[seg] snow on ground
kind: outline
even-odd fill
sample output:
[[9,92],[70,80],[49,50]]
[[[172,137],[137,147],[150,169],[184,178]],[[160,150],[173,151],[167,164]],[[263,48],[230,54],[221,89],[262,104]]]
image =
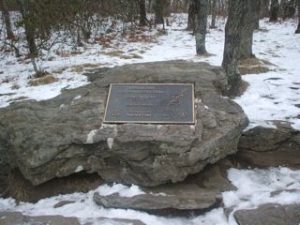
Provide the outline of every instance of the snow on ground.
[[254,48],[254,52],[258,58],[267,60],[278,67],[275,70],[264,74],[256,74],[244,76],[243,79],[251,85],[242,97],[235,99],[243,108],[251,121],[251,126],[261,125],[268,126],[272,120],[289,121],[295,129],[300,129],[300,43],[300,35],[294,34],[296,25],[296,21],[289,21],[273,24],[262,20],[261,27],[264,31],[255,32]]
[[[132,63],[136,63],[180,59],[195,61],[204,61],[217,66],[221,65],[223,52],[225,19],[219,17],[218,24],[218,29],[209,30],[207,37],[207,49],[211,56],[199,57],[195,55],[195,44],[194,37],[186,29],[186,14],[176,14],[170,19],[171,26],[167,27],[166,34],[160,30],[143,30],[143,40],[138,42],[132,41],[125,37],[119,37],[109,42],[109,46],[104,47],[98,43],[94,42],[77,49],[75,52],[61,47],[47,53],[43,60],[38,61],[39,66],[56,77],[59,81],[48,85],[30,86],[28,77],[34,73],[29,59],[22,58],[17,60],[13,55],[0,54],[0,107],[5,107],[12,102],[27,99],[45,100],[57,96],[63,88],[73,88],[88,84],[87,78],[81,74],[86,70],[98,67],[110,67]],[[300,129],[299,115],[300,111],[300,62],[300,35],[294,34],[296,21],[290,20],[280,23],[273,24],[264,19],[261,23],[261,30],[256,32],[254,38],[254,52],[259,59],[264,59],[275,65],[275,70],[262,74],[256,74],[243,76],[244,80],[248,82],[250,86],[244,95],[235,100],[243,107],[250,120],[250,127],[258,125],[271,126],[273,120],[289,121],[295,129]]]
[[[110,67],[133,63],[181,59],[197,61],[201,60],[195,54],[195,43],[194,38],[189,31],[185,31],[186,25],[186,15],[179,14],[173,16],[170,21],[171,26],[167,28],[166,32],[162,32],[160,27],[156,30],[144,30],[142,41],[137,42],[129,38],[116,36],[115,40],[108,40],[105,47],[96,42],[92,44],[88,43],[74,51],[66,46],[62,47],[59,45],[50,52],[44,52],[43,60],[37,62],[39,67],[55,76],[60,81],[48,85],[34,86],[30,86],[28,77],[32,76],[34,72],[30,60],[23,57],[16,59],[13,54],[0,53],[0,107],[5,107],[14,101],[28,99],[43,100],[55,97],[60,94],[61,89],[66,88],[74,88],[88,83],[86,77],[82,75],[83,69],[91,69],[97,67]],[[208,47],[215,56],[203,60],[219,66],[222,56],[223,35],[221,31],[216,30],[208,34]],[[220,20],[220,27],[224,27],[224,20]]]
[[[132,210],[112,209],[106,209],[97,205],[93,201],[93,193],[98,192],[104,195],[108,195],[114,193],[118,193],[122,196],[135,196],[143,193],[137,186],[133,185],[129,187],[119,184],[115,184],[110,187],[107,185],[103,185],[96,189],[87,193],[77,193],[57,196],[41,200],[35,204],[26,203],[22,203],[17,204],[13,199],[0,199],[0,211],[8,210],[9,211],[20,211],[27,215],[37,216],[40,215],[60,215],[70,217],[79,217],[82,222],[93,221],[93,225],[97,225],[97,218],[102,217],[132,219],[140,220],[148,225],[237,225],[233,217],[233,212],[239,209],[250,209],[266,203],[291,204],[300,203],[300,170],[293,171],[287,168],[271,168],[273,169],[263,170],[258,169],[252,170],[245,170],[229,169],[228,174],[229,180],[237,187],[236,191],[223,192],[223,196],[225,208],[233,210],[228,219],[225,215],[224,208],[219,208],[215,209],[201,216],[196,216],[188,218],[170,218],[152,215],[142,212]],[[54,205],[62,201],[70,201],[74,202],[55,209]]]

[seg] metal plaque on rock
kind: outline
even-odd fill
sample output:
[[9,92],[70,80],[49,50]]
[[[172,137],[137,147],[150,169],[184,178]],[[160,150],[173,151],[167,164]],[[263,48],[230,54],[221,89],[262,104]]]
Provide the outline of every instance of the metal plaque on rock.
[[121,83],[119,84],[111,84],[109,92],[104,119],[104,123],[144,123],[167,124],[194,124],[194,88],[193,84],[179,83],[153,83],[149,84],[145,83],[137,83],[133,84],[127,83]]

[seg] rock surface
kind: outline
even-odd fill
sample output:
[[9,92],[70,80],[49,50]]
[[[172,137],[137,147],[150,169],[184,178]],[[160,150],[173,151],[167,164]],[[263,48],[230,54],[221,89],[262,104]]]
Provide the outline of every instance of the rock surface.
[[[220,202],[220,199],[216,199],[216,193],[211,191],[203,190],[197,187],[190,185],[182,185],[182,187],[178,187],[177,186],[178,190],[171,190],[169,188],[168,192],[156,193],[152,193],[142,194],[130,197],[123,197],[116,193],[108,196],[102,196],[97,193],[94,196],[94,201],[99,205],[103,206],[107,208],[114,208],[129,209],[140,210],[155,214],[172,214],[177,216],[186,213],[194,213],[198,211],[202,212],[205,210],[211,209],[218,206]],[[180,188],[182,192],[178,191]]]
[[4,197],[12,197],[19,201],[28,202],[36,202],[41,199],[62,194],[68,194],[76,192],[87,192],[98,187],[105,182],[97,174],[93,174],[79,173],[66,177],[53,179],[47,182],[37,186],[32,185],[30,181],[26,180],[18,170],[10,171],[7,181],[7,189]]
[[[221,92],[225,89],[226,81],[225,76],[221,69],[205,63],[196,63],[181,61],[171,61],[121,66],[110,69],[102,69],[88,75],[91,81],[90,85],[70,90],[64,90],[61,95],[53,99],[39,102],[29,101],[14,103],[10,106],[0,110],[0,146],[6,146],[1,149],[9,159],[10,168],[18,168],[26,179],[36,186],[57,177],[64,177],[82,171],[90,173],[96,172],[105,180],[147,186],[154,186],[165,183],[182,181],[190,174],[194,174],[202,170],[206,165],[215,163],[229,154],[234,154],[237,150],[237,143],[241,132],[246,126],[248,121],[241,108],[234,102],[221,96]],[[195,109],[197,122],[194,126],[186,125],[166,125],[126,124],[114,125],[102,124],[109,87],[111,83],[159,83],[195,83]]]
[[288,126],[280,124],[278,124],[276,129],[272,128],[256,127],[246,132],[241,136],[238,148],[237,159],[242,162],[246,163],[248,165],[258,167],[268,167],[285,166],[295,168],[300,168],[300,132],[295,130]]
[[239,225],[296,225],[300,224],[300,205],[288,205],[284,206],[282,205],[269,204],[258,207],[257,209],[247,210],[242,210],[235,212],[234,216],[236,220]]
[[35,225],[80,225],[80,224],[77,218],[70,217],[68,218],[60,216],[46,216],[32,217],[26,216],[19,212],[0,212],[0,224],[3,225],[27,225],[25,224]]
[[[74,217],[53,216],[37,216],[35,217],[23,215],[22,213],[18,212],[0,212],[0,224],[3,225],[91,225],[96,223],[89,222],[88,218],[87,221],[88,222],[80,223],[78,219]],[[104,218],[100,217],[102,218],[94,218],[90,220],[97,223],[97,224],[118,225],[145,225],[141,221],[135,220],[118,219],[112,218]]]
[[120,196],[119,193],[103,196],[96,192],[94,195],[94,201],[99,205],[109,208],[113,208],[132,209],[141,211],[145,211],[152,214],[172,216],[186,216],[200,214],[216,207],[220,207],[222,200],[222,191],[236,190],[228,180],[227,181],[226,174],[227,169],[233,166],[229,160],[222,160],[214,165],[208,166],[205,170],[198,174],[190,176],[183,182],[181,182],[174,184],[166,184],[155,187],[142,188],[142,194],[128,197]]

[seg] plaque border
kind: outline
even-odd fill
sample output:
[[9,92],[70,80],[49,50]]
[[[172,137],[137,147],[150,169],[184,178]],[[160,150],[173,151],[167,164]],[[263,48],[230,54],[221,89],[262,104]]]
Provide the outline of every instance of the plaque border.
[[[152,124],[173,125],[195,125],[195,98],[194,87],[194,83],[110,83],[108,96],[106,102],[104,117],[102,122],[108,124]],[[113,121],[111,120],[107,121],[106,118],[108,104],[109,98],[110,100],[111,90],[113,85],[183,85],[192,86],[192,95],[193,115],[193,121],[189,122],[167,121],[168,122],[164,121]]]

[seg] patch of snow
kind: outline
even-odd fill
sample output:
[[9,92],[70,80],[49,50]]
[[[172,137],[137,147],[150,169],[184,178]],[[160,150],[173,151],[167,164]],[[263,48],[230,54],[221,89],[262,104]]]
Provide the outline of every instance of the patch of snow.
[[197,98],[195,98],[194,102],[197,103],[201,103],[203,101],[201,99]]
[[243,209],[251,209],[267,203],[273,203],[285,205],[292,204],[300,204],[300,170],[293,170],[284,167],[280,168],[273,168],[266,170],[261,169],[247,170],[230,169],[228,172],[228,179],[238,188],[237,191],[229,191],[223,193],[223,200],[225,207],[234,209],[230,216],[230,220],[234,222],[233,214],[236,210]]
[[80,166],[77,166],[76,170],[75,168],[75,173],[78,173],[84,170],[83,166],[82,165],[78,165]]
[[[161,191],[160,193],[153,193],[153,192],[150,192],[150,195],[153,195],[153,196],[168,196],[166,193],[162,193]],[[170,195],[169,195],[170,196]]]
[[65,104],[61,104],[59,107],[60,110],[62,110],[66,107]]
[[92,130],[91,130],[87,136],[87,138],[86,143],[89,144],[93,144],[94,142],[94,137],[96,134],[98,130],[96,129]]
[[107,144],[110,150],[111,149],[112,149],[114,141],[114,138],[107,138]]
[[[143,212],[133,210],[113,209],[104,208],[95,204],[93,200],[94,193],[98,192],[102,195],[106,196],[116,193],[123,197],[131,197],[145,193],[137,185],[127,186],[121,184],[107,185],[102,185],[95,190],[86,193],[75,193],[67,195],[61,195],[41,200],[35,204],[22,202],[18,203],[11,198],[7,199],[0,198],[0,211],[19,211],[27,215],[37,216],[44,215],[60,215],[70,217],[79,217],[82,222],[88,221],[93,221],[92,225],[97,225],[97,218],[102,217],[132,219],[140,220],[148,225],[233,225],[237,225],[233,217],[233,212],[240,209],[245,209],[254,208],[262,204],[268,203],[289,204],[300,203],[300,170],[291,170],[287,168],[274,168],[266,170],[259,169],[251,170],[247,170],[229,169],[228,176],[233,185],[237,187],[236,191],[223,192],[224,204],[226,208],[233,208],[228,220],[222,207],[212,210],[204,215],[187,218],[174,217],[170,218],[151,215]],[[61,201],[75,201],[59,208],[54,208],[54,205]]]
[[122,197],[133,197],[133,196],[145,194],[137,185],[126,186],[121,184],[114,184],[113,186],[105,185],[100,186],[96,191],[100,194],[100,195],[105,196],[111,195],[117,193]]
[[76,98],[75,96],[73,100],[77,100],[81,99],[82,96],[81,95],[77,95]]
[[254,74],[243,76],[243,80],[250,84],[247,90],[242,96],[235,99],[237,103],[241,105],[249,118],[251,127],[257,126],[274,127],[273,120],[282,121],[287,121],[296,129],[300,130],[300,122],[299,118],[300,112],[300,86],[299,77],[300,65],[299,61],[300,55],[300,36],[293,33],[297,24],[295,20],[287,20],[281,23],[270,23],[266,20],[262,20],[260,25],[263,30],[254,33],[254,52],[257,58],[266,60],[277,66],[276,70],[261,74]]

